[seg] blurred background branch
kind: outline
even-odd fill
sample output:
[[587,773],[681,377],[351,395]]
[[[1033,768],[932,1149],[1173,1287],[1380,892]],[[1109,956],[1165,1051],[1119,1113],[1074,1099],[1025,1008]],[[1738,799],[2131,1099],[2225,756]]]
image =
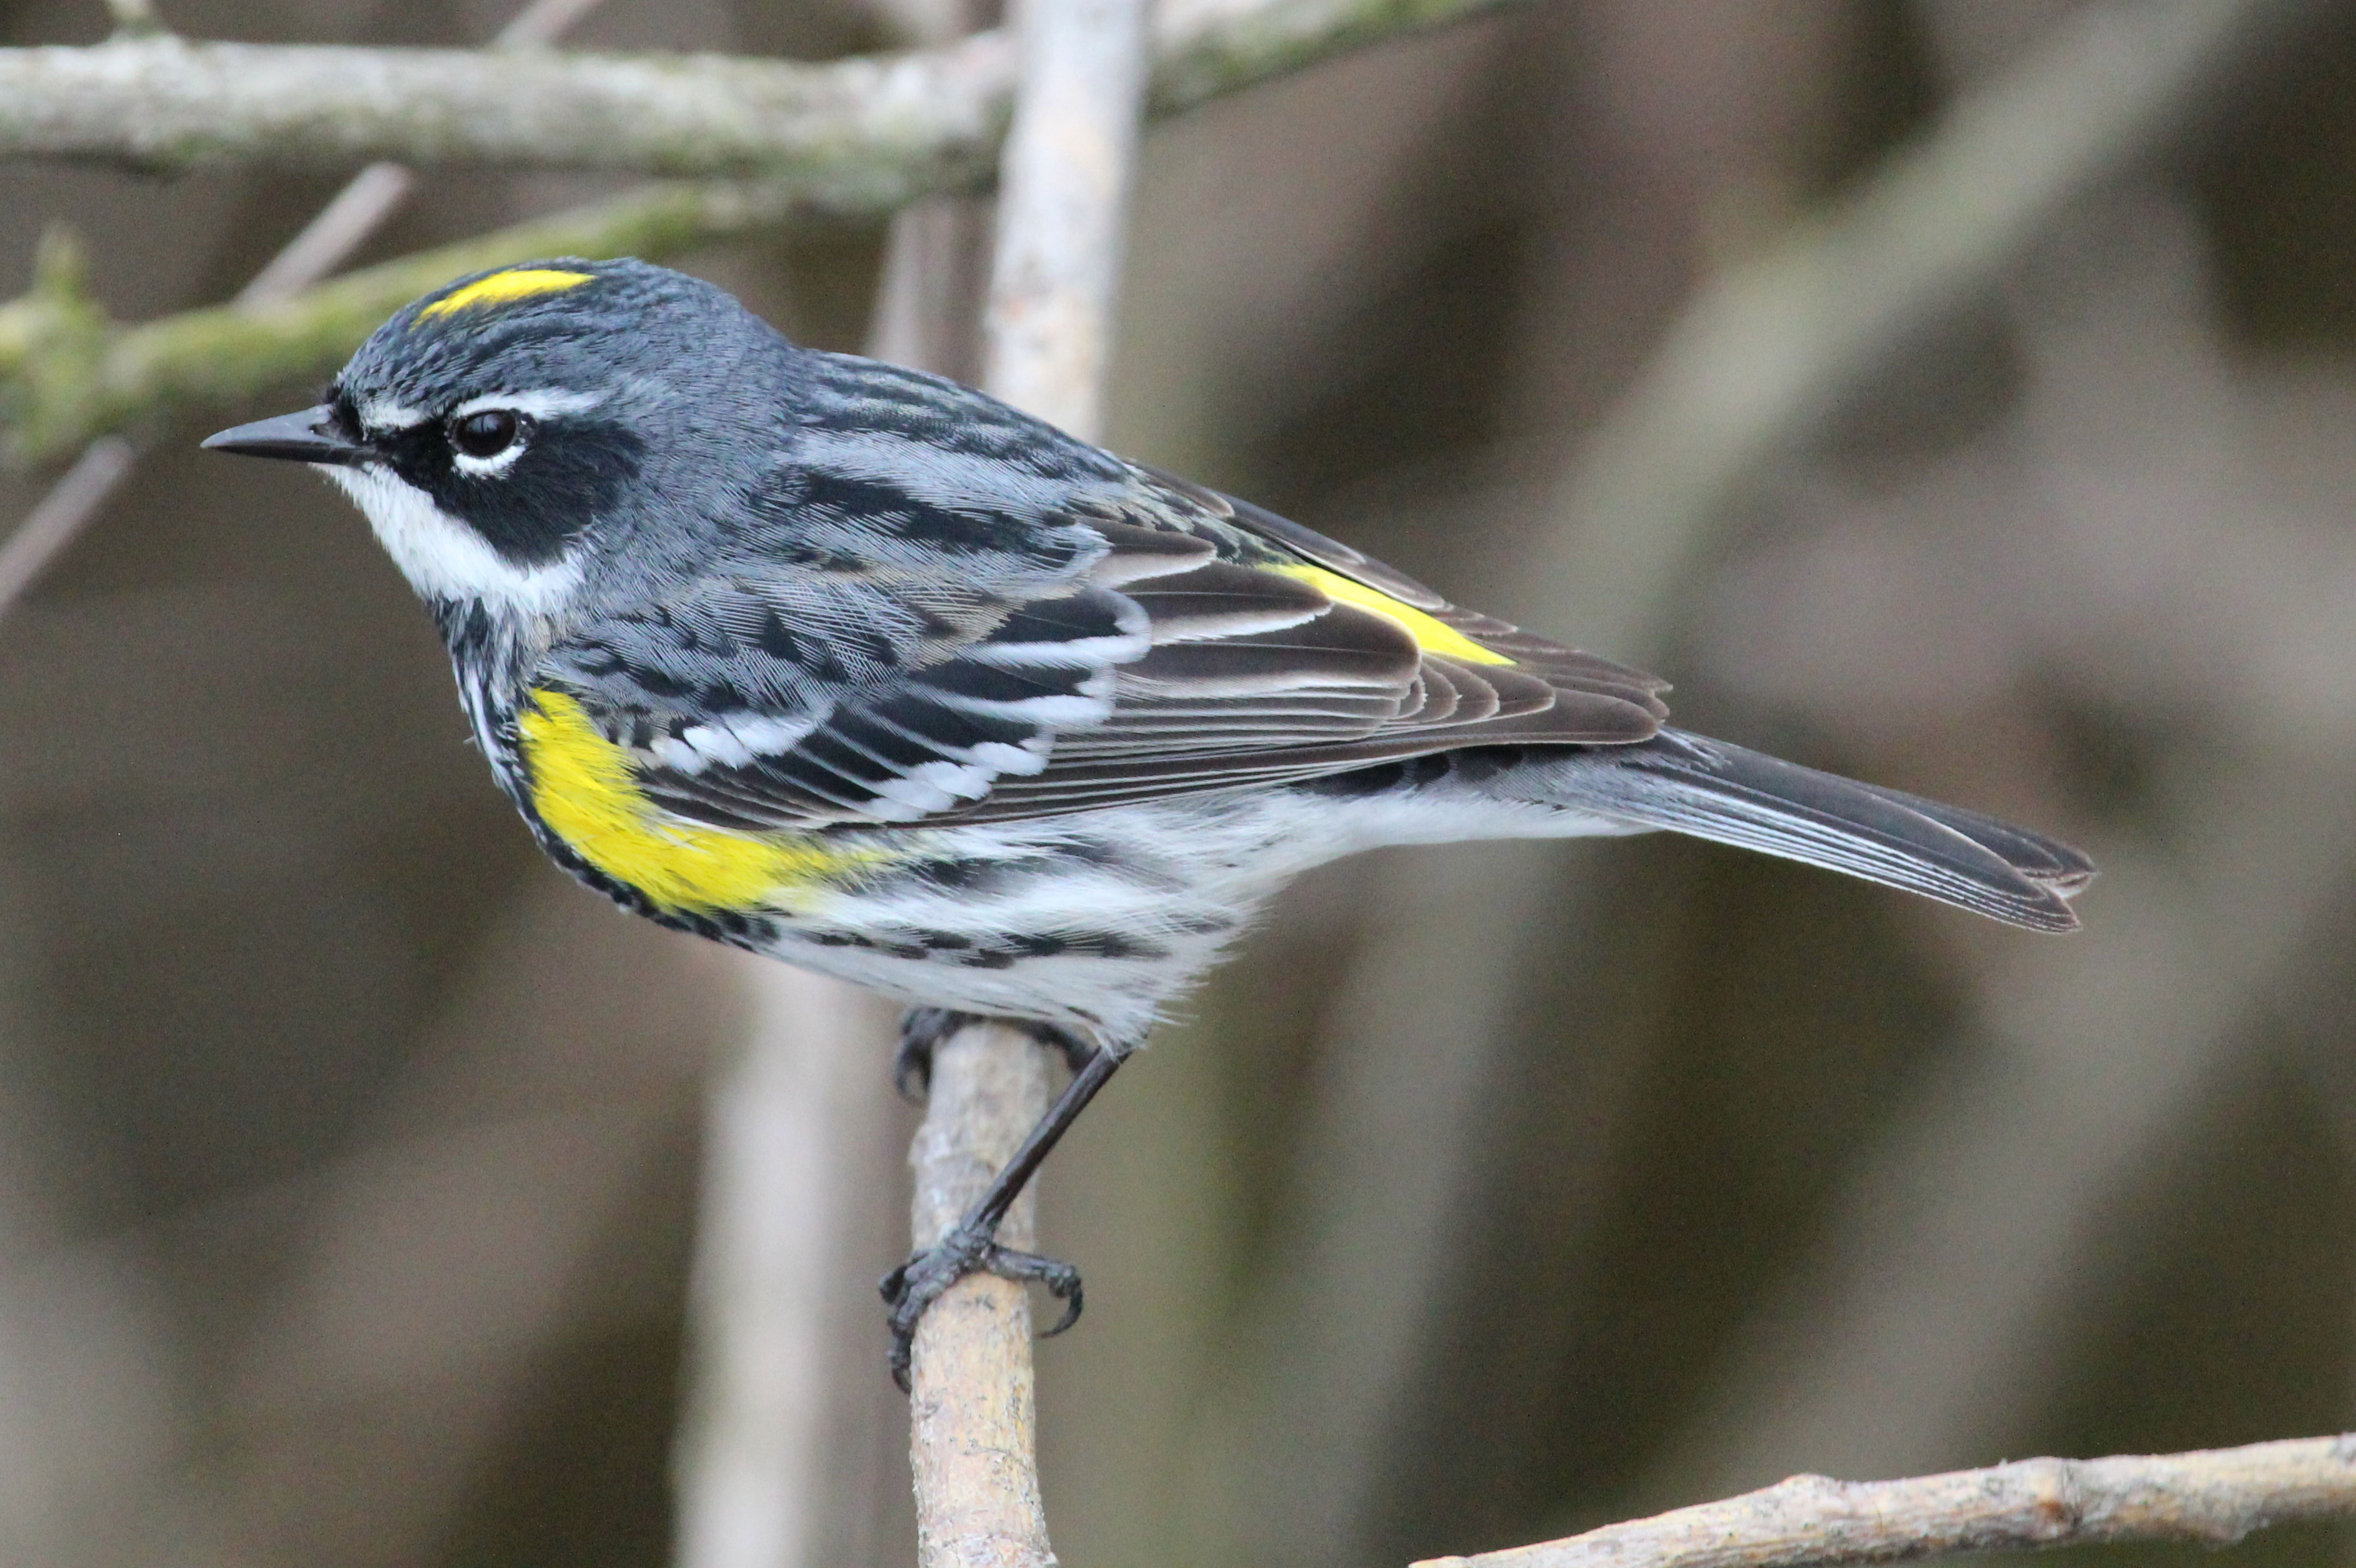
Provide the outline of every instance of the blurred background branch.
[[[1017,69],[1009,37],[995,30],[906,54],[812,64],[734,59],[242,45],[123,35],[92,48],[0,48],[0,156],[103,157],[156,169],[215,163],[339,165],[376,158],[423,165],[462,162],[683,176],[762,177],[790,183],[813,208],[840,213],[885,210],[920,192],[983,178],[1003,125]],[[1156,13],[1151,111],[1171,114],[1347,49],[1505,7],[1522,0],[1179,0]]]
[[[1697,578],[1751,516],[1742,504],[1826,424],[1976,300],[1986,299],[2073,205],[2130,176],[2327,11],[2303,0],[2108,0],[2063,13],[2021,54],[1958,93],[1927,126],[1815,210],[1754,238],[1696,286],[1610,410],[1505,503],[1538,517],[1494,581],[1455,590],[1524,624],[1569,628],[1580,645],[1644,662],[1664,657]],[[1571,941],[1601,942],[1606,885],[1572,876],[1542,853],[1452,849],[1425,858],[1386,896],[1406,913],[1375,926],[1335,986],[1331,1051],[1301,1136],[1318,1189],[1303,1200],[1265,1325],[1251,1326],[1269,1378],[1331,1390],[1323,1408],[1289,1396],[1255,1403],[1250,1445],[1297,1457],[1239,1479],[1280,1551],[1379,1508],[1375,1445],[1389,1441],[1403,1392],[1387,1384],[1385,1368],[1420,1377],[1418,1351],[1451,1296],[1456,1253],[1449,1238],[1479,1207],[1519,1202],[1513,1186],[1483,1194],[1481,1163],[1494,1147],[1513,1017],[1549,989],[1547,955]],[[1299,1343],[1309,1302],[1351,1299],[1359,1334]],[[1608,1043],[1583,1036],[1584,1008],[1568,1003],[1563,1028],[1605,1086],[1614,1072]],[[1837,1356],[1793,1378],[1794,1393],[1847,1385],[1850,1373]],[[1746,1429],[1732,1414],[1693,1429],[1696,1454]],[[1601,1117],[1610,1091],[1597,1088],[1569,1114]],[[1987,1125],[1986,1115],[1956,1107],[1934,1125]],[[1389,1145],[1411,1137],[1419,1158],[1401,1171]],[[1721,1488],[1756,1483],[1748,1469],[1710,1473]],[[1877,1259],[1880,1289],[1916,1275]],[[2083,976],[2083,954],[2057,956],[2058,974]],[[1952,1279],[1922,1298],[1965,1300]],[[2040,1146],[2090,1157],[2095,1142]],[[1552,1170],[1577,1169],[1587,1152],[1574,1147]],[[1956,1271],[1993,1278],[1987,1258]],[[2012,1100],[2023,1115],[2055,1102]],[[1862,1383],[1890,1374],[1878,1359]],[[1383,1202],[1357,1199],[1379,1182]]]
[[[266,308],[291,297],[342,265],[406,201],[414,182],[414,173],[401,165],[380,162],[363,168],[244,284],[231,302],[233,308]],[[5,613],[107,502],[133,469],[137,444],[122,435],[103,435],[91,442],[0,547],[0,616]],[[509,48],[549,44],[596,6],[600,0],[532,0],[500,29],[493,47]],[[161,24],[145,0],[119,0],[112,8],[118,37],[145,37],[161,32]],[[69,276],[59,285],[70,292],[77,286]],[[65,237],[52,230],[52,243],[62,243]]]
[[675,1459],[677,1568],[759,1568],[824,1560],[829,1482],[874,1484],[855,1463],[837,1465],[845,1429],[856,1430],[877,1386],[901,1404],[880,1371],[884,1339],[865,1278],[842,1279],[876,1232],[896,1230],[883,1180],[900,1154],[885,1063],[896,1010],[872,994],[768,960],[731,961],[754,1007],[747,1029],[719,1062],[710,1090],[691,1284],[688,1381]]
[[163,32],[163,27],[149,0],[107,0],[107,6],[117,36],[134,37],[149,36]]
[[175,37],[118,38],[89,48],[0,51],[0,155],[110,158],[159,171],[210,161],[339,166],[379,158],[427,166],[466,162],[676,176],[790,178],[840,205],[900,200],[931,163],[973,176],[1002,123],[1012,65],[1006,39],[993,32],[932,51],[815,65],[707,57],[639,59],[540,51],[514,59],[482,50],[411,50],[192,42]]
[[1953,102],[1933,133],[1899,150],[1872,178],[1720,271],[1685,307],[1634,383],[1589,439],[1553,503],[1560,537],[1547,541],[1526,592],[1598,647],[1636,659],[1654,656],[1671,586],[1693,570],[1708,536],[1767,464],[1954,313],[1989,291],[2069,206],[2164,155],[2192,116],[2214,110],[2217,96],[2329,9],[2328,0],[2096,0],[2062,18],[2038,48]]
[[[861,1520],[857,1499],[911,1492],[914,1474],[898,1474],[910,1406],[877,1371],[877,1312],[863,1278],[879,1272],[901,1224],[896,1178],[906,1179],[907,1112],[882,1065],[897,1034],[899,1010],[874,993],[748,955],[738,963],[757,1008],[756,1024],[712,1086],[691,1278],[689,1387],[675,1465],[679,1568],[774,1568],[899,1551],[908,1532]],[[980,292],[987,265],[987,201],[954,193],[919,201],[894,214],[885,240],[864,349],[891,361],[974,379]],[[901,43],[937,46],[973,29],[980,10],[966,0],[903,0],[884,15]]]
[[[0,308],[0,410],[8,426],[0,454],[19,464],[53,460],[98,435],[164,412],[215,409],[331,370],[393,307],[462,272],[545,255],[669,257],[701,244],[815,219],[883,216],[926,193],[963,187],[983,178],[1001,124],[1012,69],[1005,40],[991,36],[890,61],[826,69],[828,88],[792,135],[804,168],[757,182],[649,188],[367,269],[286,298],[196,312],[126,328],[112,325],[85,295],[77,251],[58,243],[33,294]],[[1154,109],[1170,113],[1374,39],[1477,14],[1502,0],[1258,0],[1258,4],[1172,8],[1156,39]],[[683,68],[638,67],[597,112],[632,128],[662,123],[636,95],[665,93],[736,123],[724,88]],[[287,70],[340,115],[374,101],[353,88],[382,51],[261,51],[298,60]],[[452,54],[478,90],[499,101],[533,73],[622,67],[540,55]],[[550,144],[577,160],[639,133],[599,122],[555,126]],[[445,155],[449,147],[385,139],[351,142],[343,155]],[[468,105],[430,97],[412,82],[431,124],[478,124]],[[246,154],[264,157],[310,138],[285,127],[259,129]],[[261,84],[274,103],[287,84],[252,74],[243,55],[221,80]],[[107,43],[83,54],[192,48],[166,39]],[[712,60],[711,71],[753,74],[819,69]],[[75,50],[33,51],[26,59],[80,59]],[[15,90],[0,82],[0,102],[17,101]],[[234,113],[209,101],[200,114]]]

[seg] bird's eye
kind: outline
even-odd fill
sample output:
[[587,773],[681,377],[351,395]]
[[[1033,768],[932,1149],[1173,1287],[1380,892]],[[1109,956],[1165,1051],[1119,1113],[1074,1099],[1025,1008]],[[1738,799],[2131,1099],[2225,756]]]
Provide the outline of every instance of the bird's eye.
[[476,411],[452,421],[449,427],[450,441],[458,452],[475,459],[488,459],[502,454],[526,436],[529,420],[510,410],[493,409]]

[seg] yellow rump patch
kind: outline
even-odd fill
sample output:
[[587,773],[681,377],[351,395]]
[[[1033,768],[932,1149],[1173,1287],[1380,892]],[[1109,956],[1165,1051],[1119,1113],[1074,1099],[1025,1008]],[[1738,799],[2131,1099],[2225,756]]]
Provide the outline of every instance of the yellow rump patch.
[[1424,652],[1470,664],[1512,665],[1516,661],[1481,645],[1422,610],[1403,603],[1376,589],[1323,567],[1303,564],[1273,569],[1312,584],[1333,600],[1378,613],[1402,626]]
[[881,851],[841,847],[816,834],[747,834],[703,827],[673,818],[650,803],[634,780],[629,754],[598,731],[576,699],[559,692],[537,688],[519,719],[533,805],[546,824],[589,864],[667,910],[701,912],[774,909],[780,895],[813,889],[888,858]]
[[524,268],[496,272],[460,288],[420,310],[420,319],[436,317],[475,306],[494,305],[567,290],[595,280],[594,274],[562,270]]

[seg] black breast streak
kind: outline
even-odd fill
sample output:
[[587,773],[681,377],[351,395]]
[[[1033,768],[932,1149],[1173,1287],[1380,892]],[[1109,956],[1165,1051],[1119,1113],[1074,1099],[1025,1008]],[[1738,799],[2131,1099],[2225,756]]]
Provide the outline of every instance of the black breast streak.
[[436,598],[428,605],[446,645],[462,669],[486,662],[495,647],[496,633],[488,612],[479,601],[456,601]]

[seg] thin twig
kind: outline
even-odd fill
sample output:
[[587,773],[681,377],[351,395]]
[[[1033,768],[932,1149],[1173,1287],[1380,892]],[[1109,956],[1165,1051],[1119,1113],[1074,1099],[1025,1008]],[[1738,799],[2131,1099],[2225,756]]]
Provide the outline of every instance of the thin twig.
[[[985,320],[985,383],[992,391],[1087,438],[1096,434],[1144,83],[1144,0],[1017,0],[1013,18],[1024,53],[1021,91],[1002,164],[997,242]],[[911,1442],[922,1568],[1033,1568],[1055,1563],[1038,1490],[1028,1301],[1020,1285],[976,1275],[954,1285],[922,1319],[913,1349]],[[918,1247],[933,1245],[969,1209],[1048,1104],[1044,1056],[1035,1040],[1001,1025],[979,1024],[961,1030],[937,1049],[926,1125],[911,1155],[919,1177],[913,1227]],[[1028,1251],[1034,1190],[1023,1193],[1020,1231],[1012,1217],[1000,1232],[1010,1245]]]
[[416,181],[412,170],[395,163],[375,163],[359,171],[231,300],[232,308],[250,310],[281,303],[335,271],[403,204]]
[[108,434],[92,442],[0,548],[0,616],[5,613],[85,527],[135,464],[138,450],[127,437]]
[[1472,1556],[1429,1560],[1415,1568],[1811,1568],[1917,1560],[1943,1554],[2126,1541],[2180,1541],[2227,1545],[2261,1528],[2292,1520],[2356,1516],[2356,1434],[2168,1456],[2112,1457],[2080,1461],[2041,1458],[1900,1480],[1853,1483],[1804,1475],[1744,1496],[1606,1527],[1566,1540]]
[[1027,20],[1021,93],[1006,144],[998,209],[998,236],[986,329],[985,382],[995,394],[1086,439],[1100,434],[1100,405],[1137,138],[1143,59],[1143,8],[1131,0],[1017,0],[1024,17],[1069,16],[1061,26]]
[[[979,1274],[961,1281],[934,1304],[917,1327],[911,1372],[910,1437],[922,1568],[1044,1568],[1053,1562],[1036,1471],[1032,1325],[1027,1292],[1021,1284]],[[1025,1032],[1004,1025],[980,1024],[963,1029],[935,1050],[926,1119],[909,1153],[916,1178],[911,1232],[919,1248],[936,1244],[969,1208],[1049,1104],[1050,1055]],[[1026,1252],[1035,1246],[1035,1197],[1027,1189],[999,1228],[1003,1243]]]

